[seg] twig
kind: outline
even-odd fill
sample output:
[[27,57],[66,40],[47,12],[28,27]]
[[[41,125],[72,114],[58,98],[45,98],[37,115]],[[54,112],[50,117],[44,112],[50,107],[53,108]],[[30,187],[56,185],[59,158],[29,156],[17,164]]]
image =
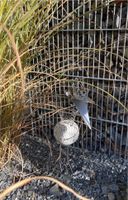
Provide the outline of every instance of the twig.
[[89,200],[88,198],[84,197],[79,194],[74,190],[60,181],[52,177],[44,176],[37,176],[33,177],[30,177],[18,182],[14,184],[13,184],[2,192],[0,194],[0,200],[3,200],[8,194],[14,190],[27,184],[34,180],[40,180],[38,179],[44,180],[48,180],[53,182],[57,184],[62,188],[67,191],[71,193],[76,197],[81,200]]

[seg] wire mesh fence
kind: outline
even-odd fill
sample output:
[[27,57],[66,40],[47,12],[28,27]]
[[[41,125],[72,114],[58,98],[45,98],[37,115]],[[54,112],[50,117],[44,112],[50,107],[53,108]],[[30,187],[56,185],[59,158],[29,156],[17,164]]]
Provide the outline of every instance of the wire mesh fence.
[[[36,47],[35,50],[35,56],[30,63],[35,65],[34,71],[29,76],[29,78],[34,80],[39,79],[38,85],[33,89],[29,91],[29,98],[32,132],[41,136],[50,136],[57,121],[63,118],[73,118],[79,124],[80,132],[80,136],[79,140],[75,145],[79,146],[80,148],[94,150],[101,150],[112,154],[112,152],[121,156],[127,157],[128,131],[128,5],[127,1],[119,1],[89,0],[91,1],[83,0],[62,0],[57,3],[55,10],[50,12],[53,16],[52,21],[49,21],[49,31],[53,32],[52,36],[47,42],[39,35],[37,46],[38,47],[45,43],[47,44],[45,50],[36,52]],[[84,123],[81,117],[76,111],[75,107],[72,103],[71,99],[65,95],[65,92],[72,90],[78,92],[86,93],[88,96],[88,104],[92,130],[89,130]]]

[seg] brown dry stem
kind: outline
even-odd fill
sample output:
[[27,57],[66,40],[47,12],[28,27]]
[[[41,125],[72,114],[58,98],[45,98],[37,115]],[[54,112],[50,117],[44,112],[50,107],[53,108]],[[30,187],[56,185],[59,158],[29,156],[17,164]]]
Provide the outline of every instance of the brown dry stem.
[[6,189],[2,192],[0,194],[0,199],[3,200],[8,194],[14,190],[27,184],[34,180],[46,180],[51,181],[57,184],[62,188],[67,191],[71,193],[76,197],[81,200],[89,200],[89,199],[83,196],[82,196],[79,194],[74,190],[60,181],[55,178],[46,176],[36,176],[34,177],[30,177],[16,183],[12,185]]
[[[16,55],[17,61],[17,65],[18,65],[21,76],[22,88],[21,92],[22,96],[22,98],[24,98],[25,84],[25,79],[23,70],[20,57],[17,46],[16,45],[15,40],[12,34],[4,24],[0,23],[0,25],[7,34],[9,38],[12,45],[12,47]],[[7,72],[5,68],[5,74]]]

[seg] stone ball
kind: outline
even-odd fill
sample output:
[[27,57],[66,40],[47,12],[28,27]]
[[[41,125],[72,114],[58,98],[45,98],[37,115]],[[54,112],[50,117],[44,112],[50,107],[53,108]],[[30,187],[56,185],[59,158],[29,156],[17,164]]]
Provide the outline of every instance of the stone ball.
[[54,128],[54,136],[58,143],[59,143],[66,146],[70,145],[76,142],[79,136],[79,129],[78,125],[72,120],[68,119],[67,120],[63,120],[57,123]]

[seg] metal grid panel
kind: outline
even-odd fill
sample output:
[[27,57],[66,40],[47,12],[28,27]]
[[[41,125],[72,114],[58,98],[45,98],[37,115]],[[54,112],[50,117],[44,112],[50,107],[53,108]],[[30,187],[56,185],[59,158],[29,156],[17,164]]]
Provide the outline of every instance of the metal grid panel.
[[[63,0],[58,2],[56,11],[52,20],[49,24],[49,29],[60,24],[59,23],[65,19],[66,19],[67,24],[64,28],[60,30],[48,41],[47,45],[46,52],[41,52],[33,62],[36,63],[41,63],[36,66],[36,71],[44,73],[39,75],[40,81],[38,86],[33,93],[29,95],[33,97],[33,103],[39,106],[34,109],[31,101],[31,114],[35,113],[32,119],[32,128],[34,133],[38,132],[40,135],[50,133],[56,122],[62,117],[67,117],[74,116],[75,109],[70,100],[65,95],[65,91],[73,88],[73,87],[79,91],[84,90],[89,95],[89,110],[92,126],[92,131],[88,130],[79,115],[75,119],[79,124],[81,132],[81,137],[76,145],[93,150],[100,150],[117,153],[126,157],[127,153],[128,131],[128,111],[125,110],[128,108],[128,27],[128,3],[124,1],[120,3],[104,3],[108,1],[100,0],[85,1],[77,0]],[[48,89],[44,82],[51,85]]]

